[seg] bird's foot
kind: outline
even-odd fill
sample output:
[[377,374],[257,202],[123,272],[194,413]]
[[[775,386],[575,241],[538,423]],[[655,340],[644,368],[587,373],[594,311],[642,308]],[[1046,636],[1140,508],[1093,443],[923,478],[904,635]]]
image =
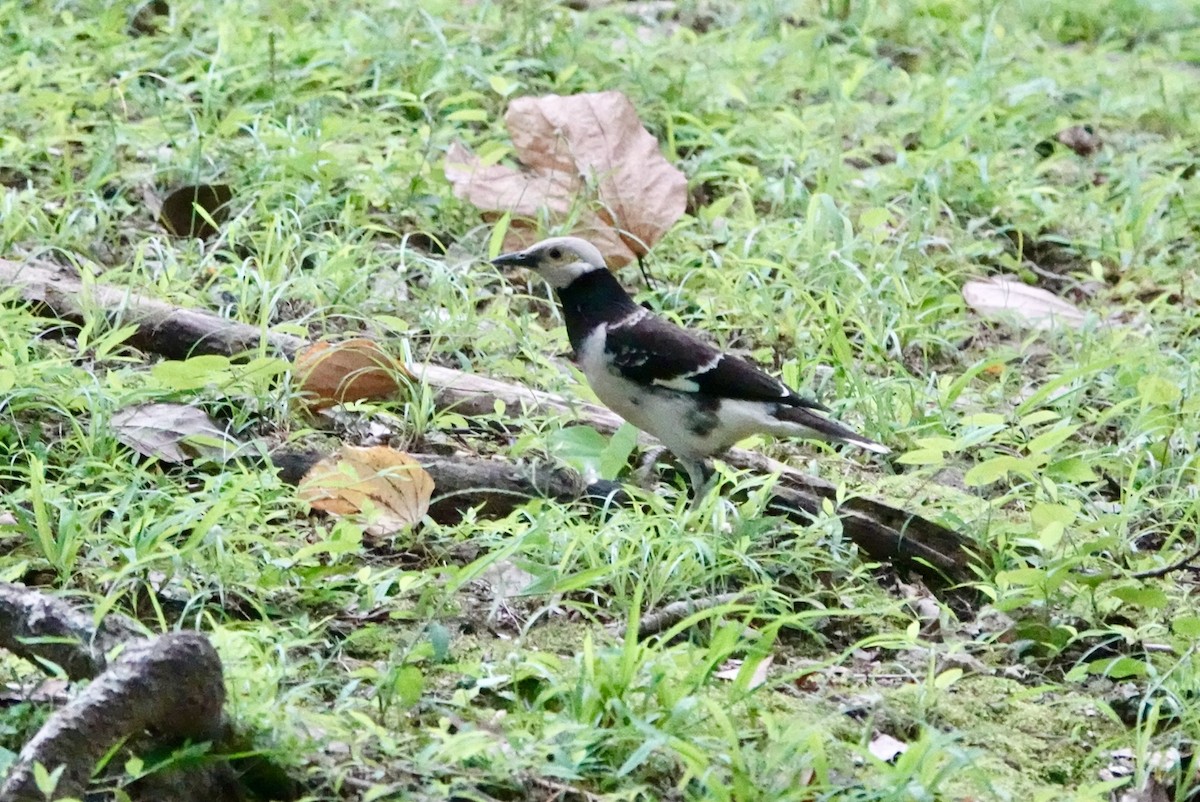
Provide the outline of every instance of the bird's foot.
[[694,461],[680,459],[681,463],[689,475],[689,482],[692,492],[691,509],[696,509],[700,503],[715,487],[717,478],[716,473],[711,464],[705,460]]
[[647,491],[652,490],[658,481],[654,471],[655,467],[667,450],[664,446],[656,446],[644,451],[632,475],[633,482],[639,487]]

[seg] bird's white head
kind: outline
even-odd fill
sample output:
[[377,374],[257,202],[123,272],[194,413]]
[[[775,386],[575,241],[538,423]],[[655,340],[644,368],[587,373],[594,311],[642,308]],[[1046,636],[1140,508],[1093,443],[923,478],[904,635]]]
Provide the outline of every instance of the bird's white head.
[[504,267],[524,267],[535,271],[556,290],[564,289],[579,277],[596,270],[607,270],[605,261],[599,250],[589,242],[577,237],[557,237],[544,240],[524,250],[501,255],[492,261],[493,265]]

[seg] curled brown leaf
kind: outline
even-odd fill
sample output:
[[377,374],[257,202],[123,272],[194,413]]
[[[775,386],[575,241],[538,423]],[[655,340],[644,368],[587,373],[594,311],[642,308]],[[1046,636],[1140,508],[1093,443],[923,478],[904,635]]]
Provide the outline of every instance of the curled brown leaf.
[[453,144],[446,157],[445,172],[456,194],[486,212],[511,214],[515,219],[505,247],[518,248],[530,243],[535,236],[533,224],[544,212],[556,226],[571,223],[571,232],[592,240],[612,265],[623,265],[645,254],[683,214],[687,203],[687,178],[663,157],[656,139],[644,128],[630,99],[619,91],[518,98],[509,106],[505,119],[521,169],[486,164],[460,144]]
[[223,458],[233,453],[241,445],[215,423],[211,417],[201,409],[190,405],[174,403],[147,403],[121,409],[112,416],[111,425],[117,439],[142,455],[155,458],[165,463],[184,463],[201,456]]
[[400,376],[411,378],[410,374],[373,340],[357,338],[338,343],[317,342],[297,354],[295,365],[295,384],[309,407],[317,410],[352,401],[393,398],[401,392]]
[[368,516],[368,533],[378,535],[392,534],[419,522],[428,510],[434,487],[432,478],[415,459],[403,452],[387,447],[365,447],[343,446],[339,452],[316,463],[299,482],[296,495],[314,509],[338,516]]

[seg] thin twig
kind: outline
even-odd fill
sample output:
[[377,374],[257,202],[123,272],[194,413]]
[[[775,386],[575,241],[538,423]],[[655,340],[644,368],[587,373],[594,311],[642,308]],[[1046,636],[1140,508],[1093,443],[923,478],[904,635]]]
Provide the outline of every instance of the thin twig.
[[582,789],[540,776],[534,775],[527,775],[526,780],[531,784],[554,793],[549,799],[553,800],[565,798],[568,794],[581,798],[587,802],[600,802],[602,797]]
[[[747,594],[739,592],[721,594],[713,597],[672,602],[657,610],[643,615],[639,621],[638,637],[642,638],[661,633],[696,612],[730,604],[744,603],[750,598]],[[610,628],[617,637],[624,637],[627,627],[621,623]]]
[[1192,564],[1196,559],[1200,558],[1200,547],[1197,548],[1180,560],[1176,562],[1163,567],[1144,571],[1136,572],[1130,575],[1132,578],[1139,579],[1158,578],[1177,571],[1192,568]]

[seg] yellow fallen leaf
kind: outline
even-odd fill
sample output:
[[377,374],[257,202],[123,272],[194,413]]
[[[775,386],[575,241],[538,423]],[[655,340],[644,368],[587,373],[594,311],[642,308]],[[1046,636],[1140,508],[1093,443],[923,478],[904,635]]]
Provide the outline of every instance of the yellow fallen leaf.
[[403,452],[387,447],[365,447],[343,446],[339,452],[316,463],[298,483],[297,496],[314,509],[343,517],[363,515],[367,520],[366,532],[375,535],[386,535],[402,530],[420,521],[428,510],[434,487],[433,480],[414,458]]

